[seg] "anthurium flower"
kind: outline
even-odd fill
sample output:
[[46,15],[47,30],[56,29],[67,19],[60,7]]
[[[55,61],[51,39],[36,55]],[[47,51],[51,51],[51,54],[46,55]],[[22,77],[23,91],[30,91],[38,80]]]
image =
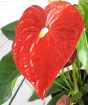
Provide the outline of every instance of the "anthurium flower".
[[84,27],[84,23],[82,18],[78,10],[73,6],[69,3],[65,2],[61,2],[55,1],[57,2],[52,2],[44,9],[43,10],[40,6],[34,5],[30,7],[25,10],[16,27],[16,37],[13,43],[12,49],[13,55],[14,60],[19,70],[29,82],[33,85],[36,90],[37,93],[41,99],[44,99],[46,93],[50,87],[53,82],[55,78],[59,72],[64,66],[73,53],[76,47],[76,45],[81,35],[82,31]]

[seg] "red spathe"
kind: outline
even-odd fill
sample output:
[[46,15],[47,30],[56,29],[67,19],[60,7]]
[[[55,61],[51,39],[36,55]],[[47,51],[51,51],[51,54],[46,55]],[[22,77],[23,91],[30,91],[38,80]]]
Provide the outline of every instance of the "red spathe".
[[[26,10],[25,11],[19,21],[16,27],[16,37],[13,43],[12,50],[13,56],[15,63],[19,70],[24,76],[27,80],[31,82],[31,83],[35,88],[37,93],[41,99],[44,99],[46,93],[50,87],[53,82],[55,78],[59,72],[64,66],[68,60],[71,56],[74,51],[78,41],[80,37],[84,27],[84,23],[80,14],[78,10],[73,6],[66,2],[62,4],[56,5],[59,3],[58,2],[51,8],[53,3],[56,3],[54,2],[50,4],[44,10],[40,7],[36,5],[34,5],[30,7]],[[42,38],[39,37],[39,34],[44,27],[48,27],[48,31],[44,37]],[[49,12],[48,10],[49,8]]]

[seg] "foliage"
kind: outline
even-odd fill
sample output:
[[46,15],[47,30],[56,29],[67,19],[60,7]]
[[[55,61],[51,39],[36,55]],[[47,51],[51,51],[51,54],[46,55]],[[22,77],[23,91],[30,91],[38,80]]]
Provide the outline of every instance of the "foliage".
[[0,105],[6,101],[11,97],[12,93],[12,88],[13,88],[15,84],[14,82],[12,86],[12,83],[20,74],[15,65],[13,60],[11,52],[10,52],[2,58],[0,62]]
[[88,1],[86,0],[79,0],[78,6],[77,4],[76,6],[77,8],[80,12],[84,20],[85,26],[84,32],[83,32],[78,44],[77,48],[78,52],[78,55],[80,60],[88,74],[88,65],[87,67],[88,63]]
[[13,40],[14,40],[15,36],[15,29],[17,22],[18,21],[15,21],[11,23],[6,25],[7,26],[2,27],[1,30],[8,39]]

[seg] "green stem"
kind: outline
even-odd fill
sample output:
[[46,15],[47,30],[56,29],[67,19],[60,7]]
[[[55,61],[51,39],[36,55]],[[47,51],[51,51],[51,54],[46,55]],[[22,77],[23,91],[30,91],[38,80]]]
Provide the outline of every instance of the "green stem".
[[72,73],[74,84],[74,94],[75,94],[79,92],[78,83],[77,77],[76,74],[76,69],[77,71],[76,66],[74,63],[72,66]]
[[86,78],[86,74],[84,72],[83,81],[83,85],[84,83]]
[[69,90],[67,88],[55,81],[54,82],[54,83],[66,90]]
[[82,87],[83,83],[82,77],[80,69],[77,69],[78,73],[77,71],[78,75],[77,73],[79,84],[80,82],[80,87],[81,85]]
[[10,101],[8,105],[11,105],[17,94],[23,83],[25,79],[24,77],[20,84],[15,93]]
[[75,105],[72,103],[70,103],[70,105]]
[[70,83],[73,88],[73,83],[71,78],[70,71],[69,67],[67,67],[67,71],[66,76]]
[[69,80],[68,82],[66,75],[65,77],[64,69],[62,69],[62,78],[67,85],[69,89],[72,89],[71,85],[69,84]]

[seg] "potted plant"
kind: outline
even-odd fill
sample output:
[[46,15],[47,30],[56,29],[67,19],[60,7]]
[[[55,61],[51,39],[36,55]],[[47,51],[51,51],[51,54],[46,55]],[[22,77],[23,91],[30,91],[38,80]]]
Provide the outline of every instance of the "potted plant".
[[[64,95],[68,96],[67,98],[69,102],[69,105],[87,105],[88,97],[88,65],[87,67],[88,61],[88,15],[87,17],[88,11],[88,1],[84,0],[79,0],[78,4],[74,4],[75,8],[77,8],[84,20],[85,26],[83,30],[82,34],[74,50],[74,51],[66,63],[63,67],[61,71],[54,81],[47,93],[46,96],[47,98],[50,94],[52,98],[51,99],[47,105],[59,105],[59,104],[58,100],[62,100],[64,96],[64,100],[66,100],[66,98]],[[14,62],[13,60],[12,53],[12,51],[11,51],[1,59],[0,68],[0,91],[1,89],[0,96],[0,104],[4,103],[6,101],[11,97],[13,88],[15,84],[17,77],[21,75],[17,70],[23,68],[22,65],[19,68],[18,64],[19,61],[14,57],[15,60],[15,63]],[[15,21],[1,28],[1,30],[7,38],[13,41],[15,39],[15,40],[17,43],[18,39],[17,41],[15,38],[15,31],[16,25],[18,21]],[[39,98],[36,92],[34,91],[32,95],[29,99],[29,101],[33,101],[39,99]],[[24,38],[22,35],[21,37],[18,35],[17,38],[20,38],[22,41]],[[28,73],[27,73],[23,75],[27,78],[26,74],[29,75]],[[26,17],[24,16],[20,19],[24,19]],[[13,48],[13,54],[16,49]],[[6,78],[10,78],[9,77],[11,78],[6,81]],[[66,2],[66,7],[69,3]],[[47,10],[50,10],[46,8],[48,14],[49,11]],[[18,34],[19,33],[18,31],[21,29],[17,29]],[[39,37],[43,37],[41,34]],[[18,69],[15,67],[18,66]],[[24,79],[23,80],[21,84],[23,83]],[[23,14],[26,14],[27,10],[26,12]],[[15,43],[14,41],[14,45],[15,47]],[[22,57],[25,55],[21,55]],[[6,77],[6,73],[8,74]],[[21,46],[20,43],[19,46]],[[24,72],[22,71],[21,71],[22,73]],[[15,93],[14,97],[16,95]],[[61,9],[63,8],[62,6]],[[18,24],[19,25],[20,21]],[[17,51],[19,48],[18,46],[18,48]],[[9,92],[8,90],[9,88]],[[31,29],[32,31],[32,28]],[[27,41],[26,42],[27,44]],[[13,55],[14,56],[14,53]]]

